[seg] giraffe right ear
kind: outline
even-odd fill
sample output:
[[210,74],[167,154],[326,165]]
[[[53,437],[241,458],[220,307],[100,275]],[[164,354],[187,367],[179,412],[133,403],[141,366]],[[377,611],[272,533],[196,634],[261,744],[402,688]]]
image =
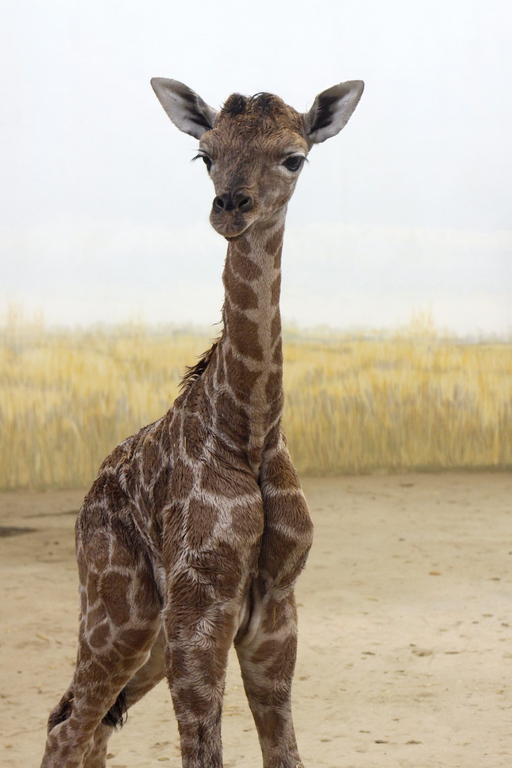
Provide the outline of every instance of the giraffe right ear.
[[182,131],[193,136],[198,139],[207,131],[212,129],[218,112],[205,103],[199,95],[182,83],[175,80],[157,77],[151,79],[151,84],[159,101],[172,122]]
[[304,123],[308,141],[312,144],[322,142],[335,135],[345,126],[356,107],[363,93],[364,85],[363,81],[348,81],[334,86],[321,93],[316,97],[312,107],[304,116]]

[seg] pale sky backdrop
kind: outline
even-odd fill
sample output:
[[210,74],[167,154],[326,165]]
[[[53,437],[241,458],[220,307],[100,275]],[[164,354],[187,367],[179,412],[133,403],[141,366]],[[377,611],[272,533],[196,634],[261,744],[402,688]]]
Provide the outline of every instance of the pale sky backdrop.
[[463,335],[512,337],[512,3],[507,0],[263,0],[250,4],[234,0],[87,0],[1,0],[0,73],[0,316],[9,304],[22,307],[28,316],[41,309],[48,323],[83,324],[139,319],[147,323],[212,324],[219,320],[222,301],[221,275],[226,243],[207,224],[213,190],[202,163],[190,164],[197,142],[171,125],[149,86],[152,75],[185,81],[215,108],[232,92],[272,91],[303,112],[319,92],[342,80],[364,79],[367,90],[347,127],[338,136],[313,149],[289,209],[283,267],[282,313],[286,321],[309,327],[324,324],[340,328],[393,328],[408,324],[414,313],[430,311],[437,325]]

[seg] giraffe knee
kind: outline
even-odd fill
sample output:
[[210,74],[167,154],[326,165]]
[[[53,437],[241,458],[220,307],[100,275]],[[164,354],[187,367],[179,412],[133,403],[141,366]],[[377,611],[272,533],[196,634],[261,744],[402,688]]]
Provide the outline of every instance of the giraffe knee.
[[49,733],[58,725],[68,719],[71,715],[73,708],[74,695],[72,687],[63,695],[58,705],[51,711],[48,720],[47,731]]

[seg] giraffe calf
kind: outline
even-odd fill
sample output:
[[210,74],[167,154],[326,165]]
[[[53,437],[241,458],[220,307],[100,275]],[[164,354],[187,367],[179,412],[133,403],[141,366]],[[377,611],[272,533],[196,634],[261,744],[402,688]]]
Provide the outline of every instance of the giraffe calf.
[[108,737],[125,712],[166,675],[178,723],[184,768],[222,768],[221,718],[228,650],[235,644],[246,693],[260,739],[264,768],[299,768],[301,764],[292,723],[291,690],[297,650],[297,619],[293,587],[305,563],[312,541],[313,528],[299,480],[290,458],[281,425],[283,401],[283,365],[280,309],[281,257],[287,205],[311,147],[337,134],[351,117],[364,89],[361,81],[344,82],[319,94],[308,112],[301,115],[276,96],[264,92],[249,98],[233,93],[219,112],[210,107],[199,95],[178,81],[155,78],[151,83],[165,111],[178,128],[199,140],[198,156],[204,163],[216,189],[209,221],[227,241],[224,283],[223,329],[220,338],[184,378],[181,393],[165,416],[124,441],[105,459],[75,523],[81,606],[77,663],[70,686],[50,716],[42,768],[105,768]]

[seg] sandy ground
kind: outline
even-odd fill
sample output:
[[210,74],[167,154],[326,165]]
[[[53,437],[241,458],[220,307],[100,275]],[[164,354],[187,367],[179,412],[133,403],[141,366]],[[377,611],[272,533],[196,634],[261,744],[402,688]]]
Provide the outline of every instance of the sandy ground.
[[[444,474],[440,475],[376,476],[330,479],[307,479],[303,482],[317,530],[314,548],[298,587],[300,646],[294,689],[295,724],[302,756],[306,768],[498,768],[512,764],[512,477],[507,474]],[[47,715],[70,681],[75,654],[77,601],[73,537],[74,513],[81,502],[82,492],[0,494],[0,526],[26,529],[0,537],[1,631],[0,729],[1,765],[5,768],[37,768],[42,755]],[[180,766],[177,736],[168,689],[163,683],[131,711],[127,725],[111,739],[108,768],[146,768],[160,763]],[[262,762],[234,657],[230,661],[223,723],[225,768],[253,768]]]

